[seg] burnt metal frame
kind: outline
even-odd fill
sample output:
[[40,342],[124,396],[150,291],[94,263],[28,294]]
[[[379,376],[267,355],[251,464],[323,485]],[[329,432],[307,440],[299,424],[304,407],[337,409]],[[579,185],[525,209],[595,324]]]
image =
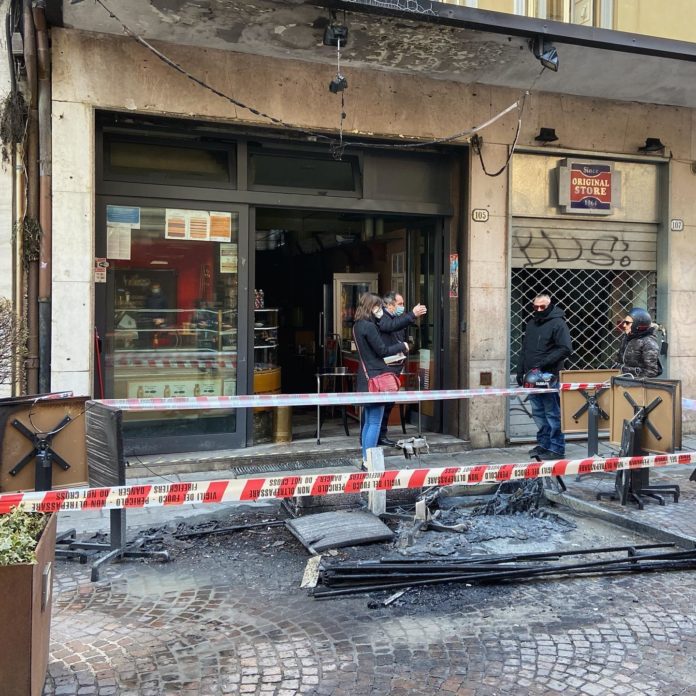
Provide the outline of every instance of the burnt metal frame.
[[33,444],[32,450],[19,461],[8,473],[12,476],[16,476],[31,460],[35,458],[35,481],[34,490],[39,491],[47,491],[52,489],[52,464],[55,463],[66,472],[70,468],[70,464],[57,453],[51,446],[52,440],[66,425],[72,421],[71,416],[67,415],[49,432],[45,433],[34,432],[25,426],[21,421],[14,419],[11,424],[17,430]]
[[[89,481],[90,487],[101,487],[124,486],[126,482],[122,430],[122,411],[105,406],[99,402],[87,401],[85,409],[85,436],[87,447]],[[148,538],[141,535],[131,542],[127,542],[126,529],[126,509],[110,509],[110,533],[108,542],[100,541],[78,540],[76,530],[71,528],[56,536],[55,556],[70,559],[77,558],[82,565],[95,558],[99,552],[105,552],[103,556],[96,558],[92,564],[91,581],[99,580],[101,566],[116,560],[128,558],[153,558],[165,561],[169,561],[169,553],[165,551],[154,551],[141,549]],[[104,414],[109,414],[110,418],[104,423]],[[105,453],[102,448],[111,448]]]
[[599,450],[599,422],[600,418],[609,421],[609,415],[599,406],[599,397],[610,388],[608,387],[602,387],[591,393],[584,389],[580,389],[579,392],[587,401],[571,416],[576,422],[586,411],[588,415],[588,457],[597,455]]
[[86,564],[96,553],[105,552],[103,556],[98,557],[92,564],[91,573],[91,582],[99,581],[101,567],[114,561],[127,558],[151,558],[167,561],[171,558],[167,551],[161,551],[141,550],[142,545],[148,540],[143,536],[139,536],[131,542],[127,542],[126,531],[126,510],[122,509],[110,510],[110,530],[108,542],[90,541],[82,541],[77,539],[76,529],[69,529],[57,535],[55,553],[56,557],[68,559],[77,558],[81,564]]
[[[639,510],[643,510],[645,498],[655,500],[660,505],[665,505],[664,495],[672,495],[675,503],[679,502],[680,486],[673,484],[658,485],[650,484],[650,468],[642,468],[632,470],[620,471],[616,474],[614,491],[602,491],[596,494],[597,501],[605,497],[613,500],[619,500],[624,507],[629,502],[636,504]],[[634,416],[629,420],[624,420],[621,447],[619,456],[624,457],[642,456],[647,453],[641,448],[641,439],[643,428],[648,429],[658,441],[662,437],[648,417],[650,413],[662,403],[662,397],[656,397],[651,403],[640,407],[627,391],[622,394],[634,410]]]

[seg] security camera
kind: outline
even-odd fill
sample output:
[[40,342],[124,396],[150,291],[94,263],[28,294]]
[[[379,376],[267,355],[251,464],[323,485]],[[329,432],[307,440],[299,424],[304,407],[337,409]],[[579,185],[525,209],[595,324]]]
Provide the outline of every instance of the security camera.
[[325,27],[323,39],[323,44],[327,46],[337,46],[339,41],[342,47],[345,47],[347,41],[348,31],[347,26],[338,24],[330,24]]
[[345,90],[348,86],[347,79],[342,75],[339,74],[330,82],[329,87],[330,92],[336,94]]

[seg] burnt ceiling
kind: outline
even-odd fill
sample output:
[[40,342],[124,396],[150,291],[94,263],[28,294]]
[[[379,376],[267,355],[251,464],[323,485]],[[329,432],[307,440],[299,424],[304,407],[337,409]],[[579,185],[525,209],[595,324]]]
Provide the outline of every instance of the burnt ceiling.
[[[322,44],[323,33],[333,11],[338,21],[348,26],[348,40],[341,56],[342,70],[348,76],[351,68],[366,67],[378,70],[425,74],[433,78],[527,89],[541,68],[529,49],[527,37],[495,30],[482,31],[439,21],[428,8],[444,5],[413,0],[361,3],[341,3],[345,10],[300,0],[102,0],[124,24],[147,39],[336,65],[336,49]],[[559,73],[544,72],[535,89],[582,96],[696,107],[696,62],[589,47],[555,39],[561,61]],[[121,25],[98,3],[87,1],[74,3],[63,1],[64,27],[122,35]],[[379,14],[380,3],[386,13],[397,7],[397,14]],[[456,8],[459,16],[466,16],[466,8]],[[525,26],[534,26],[534,21],[525,20]],[[509,25],[511,16],[501,15]],[[489,17],[496,13],[482,13]]]

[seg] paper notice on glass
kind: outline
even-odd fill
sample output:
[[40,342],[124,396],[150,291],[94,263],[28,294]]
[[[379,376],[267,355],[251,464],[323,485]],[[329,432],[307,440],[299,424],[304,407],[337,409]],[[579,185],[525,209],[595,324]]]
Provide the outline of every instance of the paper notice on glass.
[[238,265],[238,245],[235,243],[224,243],[220,245],[220,273],[237,273]]
[[188,211],[188,239],[196,241],[208,241],[210,236],[210,217],[208,213],[204,211]]
[[170,239],[188,239],[188,216],[186,210],[166,209],[165,234],[165,238]]
[[107,224],[123,224],[135,229],[140,229],[140,207],[127,206],[107,205]]
[[131,229],[130,225],[118,224],[107,224],[107,258],[111,259],[130,260],[131,256]]
[[232,238],[232,214],[224,212],[210,212],[209,218],[210,222],[210,241],[219,242],[231,242]]

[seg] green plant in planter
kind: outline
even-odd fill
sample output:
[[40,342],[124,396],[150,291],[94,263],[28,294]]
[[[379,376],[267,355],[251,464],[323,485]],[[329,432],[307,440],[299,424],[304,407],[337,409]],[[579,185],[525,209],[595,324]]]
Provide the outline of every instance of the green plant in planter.
[[45,514],[29,512],[14,508],[11,512],[0,516],[0,566],[4,566],[20,564],[33,564],[37,562],[35,551],[39,539],[48,519]]

